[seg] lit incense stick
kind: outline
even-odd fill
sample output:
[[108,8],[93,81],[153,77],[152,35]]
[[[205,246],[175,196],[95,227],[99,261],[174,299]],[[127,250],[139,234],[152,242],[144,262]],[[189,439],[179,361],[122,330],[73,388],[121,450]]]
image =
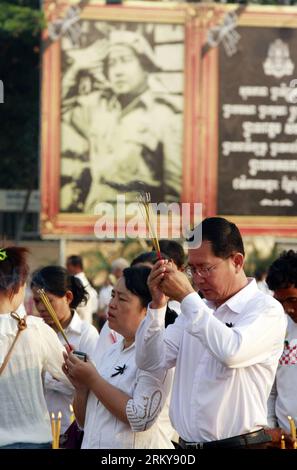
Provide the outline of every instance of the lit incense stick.
[[57,328],[61,333],[67,344],[72,351],[72,348],[66,336],[62,326],[58,318],[56,313],[51,304],[48,298],[45,293],[44,289],[38,289],[37,292],[39,295],[44,305],[54,322]]
[[155,229],[153,222],[153,215],[151,207],[151,196],[149,192],[144,192],[140,194],[139,195],[137,199],[138,199],[139,206],[143,217],[146,223],[154,249],[156,252],[159,259],[162,259],[160,249],[158,238]]

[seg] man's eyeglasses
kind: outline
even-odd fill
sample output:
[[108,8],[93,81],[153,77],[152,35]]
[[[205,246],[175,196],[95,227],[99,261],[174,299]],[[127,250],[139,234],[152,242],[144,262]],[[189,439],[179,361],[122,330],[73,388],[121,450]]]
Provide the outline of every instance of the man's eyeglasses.
[[226,260],[224,259],[222,259],[222,260],[215,264],[207,267],[202,267],[200,268],[190,265],[187,266],[185,272],[186,270],[186,273],[190,278],[194,276],[194,275],[198,275],[201,277],[205,278],[209,277],[215,268],[224,261]]

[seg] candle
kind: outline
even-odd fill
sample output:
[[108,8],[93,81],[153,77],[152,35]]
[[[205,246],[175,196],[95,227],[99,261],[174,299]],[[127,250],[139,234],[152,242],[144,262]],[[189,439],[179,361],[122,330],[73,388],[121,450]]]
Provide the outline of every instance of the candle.
[[285,439],[283,434],[281,437],[281,449],[285,449],[286,448],[285,445]]
[[52,449],[56,449],[56,423],[55,414],[53,413],[51,413],[51,419],[52,437]]
[[290,416],[288,416],[288,421],[289,419],[291,434],[293,442],[294,441],[296,441],[296,428],[293,418]]
[[62,414],[60,410],[58,413],[58,417],[56,427],[56,449],[59,449],[59,442],[61,430],[61,422]]
[[73,411],[73,407],[70,403],[69,407],[71,415],[70,416],[70,424],[72,424],[75,419],[74,410]]

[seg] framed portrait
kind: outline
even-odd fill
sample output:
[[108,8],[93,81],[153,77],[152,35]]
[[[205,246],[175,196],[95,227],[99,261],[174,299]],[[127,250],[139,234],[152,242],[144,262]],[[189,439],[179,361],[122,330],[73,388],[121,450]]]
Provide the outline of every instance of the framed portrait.
[[124,195],[127,203],[135,202],[139,192],[150,192],[152,202],[179,202],[193,200],[193,178],[192,169],[197,156],[192,152],[194,135],[193,121],[197,113],[198,103],[195,97],[200,60],[191,47],[196,40],[195,25],[191,19],[197,14],[190,5],[153,3],[126,3],[122,5],[104,5],[83,1],[76,7],[71,6],[71,2],[64,2],[61,7],[53,11],[50,2],[44,3],[48,26],[43,36],[43,47],[41,175],[42,197],[41,232],[44,237],[68,236],[93,238],[97,204],[115,204],[119,195]]
[[202,36],[200,48],[202,65],[201,98],[199,117],[199,147],[197,159],[200,171],[195,173],[195,197],[202,202],[205,208],[205,217],[216,214],[234,220],[245,234],[263,234],[289,236],[297,236],[297,88],[297,52],[295,47],[297,39],[297,9],[290,7],[267,7],[240,5],[201,7],[199,26]]

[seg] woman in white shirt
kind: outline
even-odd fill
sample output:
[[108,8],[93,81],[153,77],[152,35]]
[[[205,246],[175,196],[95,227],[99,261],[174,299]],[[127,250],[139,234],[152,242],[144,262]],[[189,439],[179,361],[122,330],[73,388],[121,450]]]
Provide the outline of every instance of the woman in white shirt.
[[[81,320],[75,309],[79,304],[87,299],[87,292],[81,281],[76,276],[70,275],[64,267],[56,266],[47,266],[34,272],[32,276],[31,287],[36,308],[45,322],[55,330],[62,344],[66,343],[63,337],[58,331],[55,324],[46,309],[38,294],[38,289],[43,288],[55,311],[69,341],[75,349],[87,353],[91,358],[98,338],[98,333],[95,327],[88,322]],[[49,413],[62,413],[61,424],[61,433],[64,433],[70,424],[71,413],[70,406],[73,402],[74,390],[70,382],[66,385],[58,381],[50,374],[46,372],[44,380],[45,396]]]
[[124,337],[113,345],[97,360],[95,351],[95,367],[90,361],[84,363],[71,354],[65,356],[65,363],[63,369],[76,389],[74,404],[75,413],[78,422],[84,429],[84,436],[82,448],[93,449],[122,448],[174,448],[165,429],[161,425],[161,416],[163,408],[171,387],[172,374],[157,371],[152,375],[137,368],[135,361],[135,335],[138,328],[145,315],[151,296],[147,286],[147,279],[151,269],[143,267],[126,268],[114,288],[108,312],[109,327]]
[[27,249],[19,247],[9,247],[0,250],[0,448],[16,449],[25,448],[50,448],[52,439],[50,422],[43,391],[42,375],[46,370],[58,380],[68,382],[61,369],[63,361],[63,347],[52,329],[47,326],[41,319],[34,316],[25,317],[25,312],[15,313],[24,300],[26,281],[29,270],[26,258]]

